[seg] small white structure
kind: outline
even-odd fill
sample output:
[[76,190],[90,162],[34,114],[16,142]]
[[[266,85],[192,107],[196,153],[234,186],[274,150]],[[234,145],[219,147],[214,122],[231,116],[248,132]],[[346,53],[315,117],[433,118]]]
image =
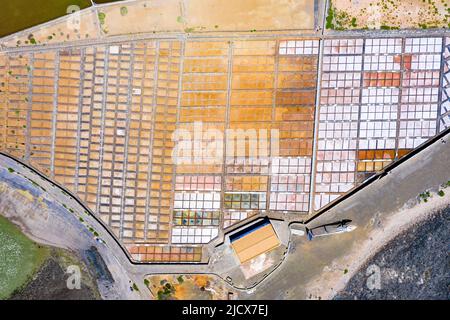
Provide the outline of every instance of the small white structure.
[[110,46],[109,49],[109,53],[112,54],[119,54],[119,46],[115,46],[117,45],[113,46]]

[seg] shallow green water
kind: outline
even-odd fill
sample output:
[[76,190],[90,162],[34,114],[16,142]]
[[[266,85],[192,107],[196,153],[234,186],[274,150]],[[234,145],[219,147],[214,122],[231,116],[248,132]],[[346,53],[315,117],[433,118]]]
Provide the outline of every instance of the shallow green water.
[[[1,14],[0,21],[0,37],[46,22],[66,14],[68,6],[72,5],[76,5],[83,9],[91,6],[91,2],[87,0],[9,0],[0,0],[0,10]],[[119,0],[97,0],[96,3],[104,3],[117,1]]]
[[25,236],[18,227],[2,216],[0,216],[0,299],[4,299],[10,296],[13,291],[25,284],[30,276],[39,268],[46,258],[48,254],[48,249],[38,245]]

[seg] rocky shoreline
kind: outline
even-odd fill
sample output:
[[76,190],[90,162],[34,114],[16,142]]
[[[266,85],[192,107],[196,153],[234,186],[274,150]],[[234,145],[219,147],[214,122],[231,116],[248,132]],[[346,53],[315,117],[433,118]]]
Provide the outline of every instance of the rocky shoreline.
[[450,299],[450,255],[449,251],[450,245],[450,205],[448,207],[432,215],[427,219],[416,224],[404,231],[388,243],[363,265],[350,280],[344,289],[337,294],[333,299],[356,299],[360,300],[393,299],[435,299],[446,300]]

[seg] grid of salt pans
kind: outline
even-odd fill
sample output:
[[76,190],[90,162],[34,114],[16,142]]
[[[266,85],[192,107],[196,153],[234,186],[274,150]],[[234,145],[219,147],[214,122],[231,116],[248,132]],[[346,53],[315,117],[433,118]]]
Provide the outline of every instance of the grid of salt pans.
[[311,158],[307,157],[273,157],[271,165],[271,169],[270,202],[269,206],[271,210],[288,211],[298,211],[307,212],[309,209],[309,191],[311,167]]
[[254,174],[267,174],[269,166],[269,161],[268,157],[259,157],[255,158],[249,157],[241,157],[235,156],[237,157],[226,157],[226,169],[228,174],[237,174],[241,173]]
[[401,69],[400,62],[398,56],[390,55],[374,55],[372,56],[365,56],[364,61],[364,71],[397,71]]
[[363,63],[363,39],[337,39],[324,41],[323,73],[321,87],[318,132],[318,147],[316,163],[314,209],[319,209],[353,187],[355,182],[356,152],[358,137],[359,104],[361,96],[361,86]]
[[405,65],[405,69],[403,85],[401,96],[398,142],[398,148],[409,149],[415,148],[437,133],[437,112],[439,100],[439,72],[441,65],[442,38],[407,38],[405,41],[405,53],[411,54],[411,62],[409,66]]
[[218,228],[210,227],[173,227],[172,232],[172,243],[177,244],[205,244],[209,242],[213,239],[217,237],[218,233]]
[[395,144],[397,124],[397,110],[399,108],[395,105],[361,105],[360,117],[361,121],[359,131],[359,149],[391,149],[395,148]]
[[363,49],[364,41],[363,39],[332,39],[324,41],[324,54],[327,55],[348,55],[346,54],[360,55],[363,53]]
[[402,54],[402,38],[383,38],[381,39],[365,39],[365,48],[364,50],[365,54]]
[[202,176],[204,175],[176,175],[175,190],[178,191],[221,191],[221,176],[208,175]]
[[[435,38],[420,38],[348,39],[324,40],[323,74],[322,78],[319,117],[317,164],[315,187],[314,208],[318,209],[352,187],[356,182],[355,170],[352,174],[345,170],[354,169],[357,161],[356,150],[386,150],[413,149],[436,134],[436,121],[438,106],[439,80],[441,61],[442,38]],[[333,175],[323,175],[330,168]]]
[[174,192],[174,209],[190,209],[203,210],[220,209],[220,192]]
[[405,38],[405,53],[432,53],[432,52],[441,54],[442,48],[442,38],[437,37],[433,38]]
[[255,215],[257,211],[226,211],[222,214],[224,214],[224,218],[223,227],[226,228],[235,224],[250,217]]
[[395,148],[395,144],[397,125],[397,116],[399,93],[399,89],[395,87],[386,88],[370,87],[362,89],[360,124],[359,129],[359,141],[358,145],[359,149],[391,149]]
[[420,55],[413,55],[412,58],[411,67],[412,69],[423,70],[440,69],[441,58],[441,54],[422,54]]
[[332,150],[355,149],[357,144],[358,130],[358,105],[330,105],[328,106],[321,106],[320,111],[319,120],[318,143],[318,150]]
[[317,162],[315,179],[315,187],[314,208],[319,209],[337,198],[343,193],[354,187],[355,179],[356,157],[356,151],[352,150],[337,150],[333,151],[317,151]]
[[442,86],[443,88],[441,96],[440,117],[440,123],[439,130],[442,131],[449,127],[450,127],[450,37],[445,39],[445,44],[444,51],[442,56],[444,63],[444,70],[442,78],[443,81]]
[[319,44],[319,40],[289,40],[285,41],[280,41],[279,50],[279,55],[301,55],[318,54]]
[[224,209],[229,210],[266,210],[266,202],[267,192],[224,192]]
[[328,72],[332,72],[343,71],[347,72],[352,71],[360,71],[362,66],[362,55],[348,55],[346,56],[323,56],[323,71]]

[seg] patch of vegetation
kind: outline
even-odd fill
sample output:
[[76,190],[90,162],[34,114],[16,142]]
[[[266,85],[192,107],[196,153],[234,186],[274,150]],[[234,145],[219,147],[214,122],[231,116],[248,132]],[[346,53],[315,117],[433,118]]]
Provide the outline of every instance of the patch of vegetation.
[[334,22],[333,24],[334,18],[334,9],[330,0],[330,4],[329,6],[327,15],[326,20],[326,29],[335,29]]
[[380,28],[382,30],[398,30],[399,28],[400,27],[393,26],[381,25]]
[[120,8],[120,12],[122,16],[126,16],[128,13],[128,8],[124,6],[125,7],[122,7]]
[[177,281],[180,283],[178,284],[182,284],[184,281],[183,276],[181,275],[177,277]]
[[439,190],[438,193],[439,196],[442,197],[446,194],[445,193],[443,190]]
[[48,249],[33,242],[23,234],[19,228],[5,218],[0,216],[0,245],[0,270],[0,299],[6,299],[15,291],[25,285],[39,268],[45,260],[49,253]]
[[[411,14],[405,4],[398,0],[378,0],[368,3],[367,7],[356,4],[356,7],[360,7],[359,10],[354,8],[341,10],[330,1],[327,13],[325,24],[326,28],[334,30],[361,29],[367,29],[367,23],[376,24],[370,28],[379,28],[383,30],[395,30],[400,29],[401,23],[405,23],[404,27],[416,27],[424,29],[437,28],[445,28],[450,27],[449,20],[450,16],[442,6],[437,6],[436,1],[430,0],[424,0],[422,4],[416,4],[418,13]],[[372,20],[369,14],[368,8],[370,8],[380,13],[379,19],[374,17],[374,21],[369,22],[366,20]],[[408,12],[399,12],[404,9]],[[378,27],[378,22],[382,26]]]
[[134,289],[132,290],[139,291],[139,289],[137,285],[135,284],[137,283],[133,283],[132,288]]
[[339,30],[344,30],[358,27],[357,26],[357,21],[356,17],[351,17],[347,12],[338,10],[334,7],[331,1],[330,1],[326,19],[326,29]]
[[423,200],[424,202],[428,202],[428,199],[432,197],[431,193],[429,192],[431,191],[426,191],[424,192],[419,194],[419,202]]
[[145,278],[144,281],[145,286],[149,287],[150,281],[149,280]]
[[105,24],[106,14],[102,12],[99,12],[98,15],[99,20],[100,24],[100,25],[104,25]]
[[196,30],[194,29],[196,28],[190,27],[189,28],[185,28],[184,30],[186,33],[190,33]]
[[34,45],[37,44],[36,40],[33,35],[34,34],[30,34],[29,36],[28,34],[28,39],[30,43]]
[[157,293],[157,299],[160,300],[169,300],[175,292],[175,288],[169,282],[165,282],[163,285],[162,289],[160,289]]
[[34,187],[39,188],[40,188],[40,185],[34,181],[30,179],[28,179],[32,184]]
[[8,171],[11,173],[14,173],[16,171],[12,168],[8,167]]

